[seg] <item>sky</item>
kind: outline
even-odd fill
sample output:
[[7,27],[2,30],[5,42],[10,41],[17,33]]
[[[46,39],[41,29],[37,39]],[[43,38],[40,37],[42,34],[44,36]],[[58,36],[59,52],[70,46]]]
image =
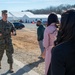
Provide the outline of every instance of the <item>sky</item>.
[[57,6],[61,4],[68,4],[72,5],[75,4],[75,0],[0,0],[0,12],[1,10],[5,10],[5,9],[9,11],[19,11],[31,9],[37,9],[46,8],[50,6]]

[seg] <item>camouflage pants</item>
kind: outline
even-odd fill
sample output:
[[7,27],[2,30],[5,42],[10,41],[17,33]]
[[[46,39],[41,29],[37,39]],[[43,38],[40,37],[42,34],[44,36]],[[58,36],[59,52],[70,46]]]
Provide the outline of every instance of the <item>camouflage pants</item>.
[[6,50],[6,54],[8,59],[8,63],[11,64],[13,63],[13,57],[12,59],[13,49],[14,51],[13,47],[12,42],[7,43],[9,44],[4,44],[3,42],[3,45],[1,39],[0,41],[0,61],[1,61],[5,50]]

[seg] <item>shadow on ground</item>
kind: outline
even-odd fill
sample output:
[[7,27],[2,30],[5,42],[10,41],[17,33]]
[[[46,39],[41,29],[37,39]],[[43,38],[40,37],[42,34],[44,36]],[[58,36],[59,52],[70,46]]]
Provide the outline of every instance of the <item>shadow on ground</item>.
[[[27,73],[33,69],[33,68],[38,67],[39,64],[45,61],[42,59],[39,60],[35,62],[31,63],[30,63],[27,65],[26,65],[17,71],[16,73],[10,75],[22,75],[26,73]],[[9,74],[9,71],[8,71],[5,73],[1,75],[5,75]],[[31,68],[29,67],[32,66]]]

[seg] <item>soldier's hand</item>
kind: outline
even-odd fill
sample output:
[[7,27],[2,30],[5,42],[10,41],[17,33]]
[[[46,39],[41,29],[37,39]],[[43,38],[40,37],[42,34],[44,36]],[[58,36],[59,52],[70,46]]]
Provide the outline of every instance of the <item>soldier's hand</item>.
[[2,36],[1,32],[0,35],[1,36]]
[[16,34],[16,32],[11,33],[12,36],[15,36]]

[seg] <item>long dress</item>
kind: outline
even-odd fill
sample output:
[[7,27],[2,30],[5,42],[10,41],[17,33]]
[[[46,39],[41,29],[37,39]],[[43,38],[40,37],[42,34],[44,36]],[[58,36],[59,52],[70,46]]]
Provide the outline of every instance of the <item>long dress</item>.
[[44,46],[46,51],[45,60],[45,75],[47,75],[47,74],[51,60],[51,51],[54,46],[54,42],[56,39],[56,37],[58,32],[57,31],[57,27],[56,29],[55,23],[53,23],[45,29],[43,42],[43,46]]

